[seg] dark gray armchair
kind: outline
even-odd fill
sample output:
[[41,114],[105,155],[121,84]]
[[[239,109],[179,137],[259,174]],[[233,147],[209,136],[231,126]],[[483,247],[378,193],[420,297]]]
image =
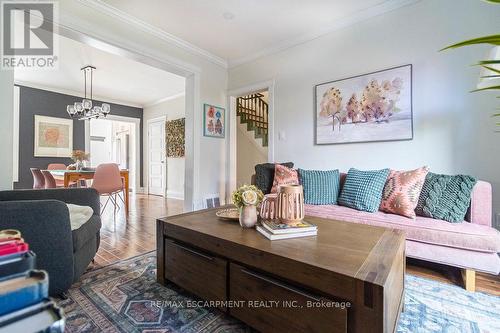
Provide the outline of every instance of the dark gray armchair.
[[[27,190],[0,191],[0,229],[15,229],[20,230],[24,239],[37,256],[37,268],[46,270],[49,274],[49,295],[54,296],[59,295],[69,289],[72,284],[78,280],[94,257],[99,247],[101,226],[99,194],[94,189],[86,188],[67,189]],[[65,203],[69,203],[92,207],[94,211],[92,218],[78,229],[72,232],[71,228],[68,209]]]

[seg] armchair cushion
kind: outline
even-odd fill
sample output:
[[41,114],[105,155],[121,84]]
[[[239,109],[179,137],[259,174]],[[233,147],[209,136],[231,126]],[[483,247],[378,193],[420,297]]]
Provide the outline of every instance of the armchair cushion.
[[100,218],[98,216],[94,215],[85,223],[79,228],[72,231],[73,247],[73,251],[75,252],[82,248],[89,240],[94,239],[102,226]]

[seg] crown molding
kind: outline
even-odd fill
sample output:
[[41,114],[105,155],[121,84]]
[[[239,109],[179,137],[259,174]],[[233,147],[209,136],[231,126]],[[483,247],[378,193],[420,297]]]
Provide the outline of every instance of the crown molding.
[[145,104],[144,107],[145,108],[151,107],[167,101],[171,100],[185,96],[185,92],[184,91],[170,96],[169,96],[159,99],[150,103]]
[[348,16],[336,21],[332,24],[321,29],[286,40],[276,44],[271,47],[263,49],[254,53],[249,54],[243,57],[232,60],[230,59],[228,63],[228,68],[233,68],[238,66],[255,60],[262,57],[272,55],[323,36],[331,32],[353,25],[357,23],[386,13],[421,1],[422,0],[389,0],[357,12],[355,14]]
[[224,59],[186,41],[165,31],[139,19],[120,10],[100,0],[76,0],[80,3],[88,7],[115,18],[130,25],[134,25],[136,27],[184,50],[192,54],[204,57],[206,59],[224,68],[228,68],[228,62]]

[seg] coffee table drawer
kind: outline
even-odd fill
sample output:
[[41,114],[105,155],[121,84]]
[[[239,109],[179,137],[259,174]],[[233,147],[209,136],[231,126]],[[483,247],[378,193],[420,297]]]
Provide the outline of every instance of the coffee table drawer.
[[226,301],[226,277],[227,261],[182,244],[170,239],[166,239],[165,244],[165,278],[171,281],[205,300],[214,301]]
[[266,276],[239,265],[230,263],[230,299],[236,302],[240,301],[245,306],[236,306],[229,309],[230,314],[236,317],[262,332],[278,331],[283,332],[347,332],[347,308],[335,307],[335,303],[322,297],[314,295],[274,278]]

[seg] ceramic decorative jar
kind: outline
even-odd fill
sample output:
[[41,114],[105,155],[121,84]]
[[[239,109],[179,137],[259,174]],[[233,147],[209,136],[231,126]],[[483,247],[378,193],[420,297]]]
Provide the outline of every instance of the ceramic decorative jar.
[[304,198],[303,189],[302,185],[284,185],[280,186],[279,193],[277,199],[277,218],[284,223],[292,225],[301,221],[304,219]]
[[277,217],[277,209],[276,211],[277,199],[278,195],[276,194],[269,194],[265,195],[260,208],[260,217],[263,219],[276,219]]

